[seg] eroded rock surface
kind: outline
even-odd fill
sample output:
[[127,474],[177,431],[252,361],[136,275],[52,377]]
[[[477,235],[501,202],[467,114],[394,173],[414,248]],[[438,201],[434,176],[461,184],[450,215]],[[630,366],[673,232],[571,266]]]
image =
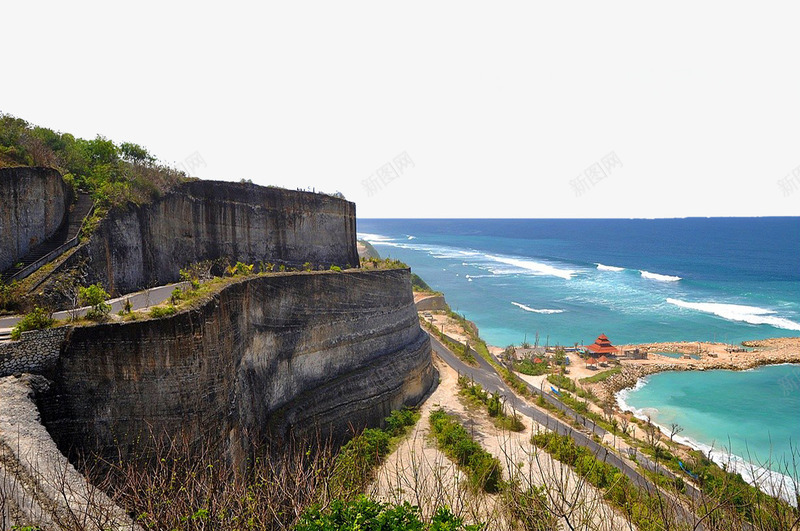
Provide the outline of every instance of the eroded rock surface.
[[246,457],[253,444],[293,434],[312,434],[317,429],[335,436],[345,436],[351,429],[379,423],[392,409],[419,401],[434,381],[429,340],[419,327],[407,270],[280,274],[256,277],[230,285],[199,308],[162,319],[75,328],[68,337],[58,362],[46,376],[54,381],[50,392],[40,403],[45,424],[63,449],[75,448],[109,454],[132,452],[139,435],[184,433],[193,438],[218,441],[223,454],[235,460]]

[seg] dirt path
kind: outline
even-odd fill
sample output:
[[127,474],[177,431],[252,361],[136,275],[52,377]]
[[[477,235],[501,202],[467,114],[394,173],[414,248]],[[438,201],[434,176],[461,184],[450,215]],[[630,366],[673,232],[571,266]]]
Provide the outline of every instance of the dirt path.
[[441,408],[459,417],[465,427],[484,448],[499,459],[503,467],[505,479],[511,478],[519,483],[524,490],[530,486],[546,485],[549,493],[549,505],[563,514],[560,527],[566,528],[566,518],[575,528],[599,530],[628,529],[626,521],[605,504],[600,493],[590,485],[586,484],[568,468],[553,460],[546,453],[537,451],[530,443],[531,430],[544,429],[524,416],[525,432],[515,433],[501,430],[495,427],[484,412],[472,410],[463,403],[458,394],[457,373],[434,356],[435,363],[440,373],[440,382],[437,388],[420,407],[421,418],[412,432],[387,459],[379,472],[370,492],[380,499],[394,503],[407,501],[420,507],[425,517],[430,517],[440,506],[445,505],[470,522],[486,522],[488,529],[512,529],[507,509],[500,496],[474,492],[469,488],[465,475],[429,439],[429,416],[431,411]]

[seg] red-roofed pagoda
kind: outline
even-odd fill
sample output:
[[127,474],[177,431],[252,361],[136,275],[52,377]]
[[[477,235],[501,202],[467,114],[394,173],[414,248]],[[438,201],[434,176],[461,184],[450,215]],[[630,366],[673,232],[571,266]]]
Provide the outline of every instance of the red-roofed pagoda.
[[609,339],[605,334],[601,334],[593,344],[584,346],[587,351],[593,354],[600,355],[614,355],[618,353],[618,349],[611,344]]

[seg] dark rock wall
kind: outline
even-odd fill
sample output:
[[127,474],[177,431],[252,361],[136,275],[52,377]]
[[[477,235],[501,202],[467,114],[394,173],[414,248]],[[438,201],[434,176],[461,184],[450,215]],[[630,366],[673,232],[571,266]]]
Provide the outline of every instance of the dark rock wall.
[[36,167],[0,168],[0,272],[12,266],[33,247],[53,235],[62,224],[69,205],[70,199],[66,185],[58,171],[48,168]]
[[138,435],[186,433],[194,439],[217,441],[223,454],[237,461],[248,455],[253,443],[294,433],[311,435],[318,429],[339,438],[354,428],[378,424],[392,409],[419,401],[434,381],[428,337],[419,327],[407,270],[280,274],[260,277],[233,284],[199,308],[157,320],[109,324],[73,329],[56,366],[47,376],[54,381],[49,395],[40,401],[43,421],[61,448],[116,454],[117,442],[124,455],[133,449]]
[[89,263],[89,281],[103,283],[111,293],[119,294],[178,280],[180,268],[192,262],[226,257],[248,263],[267,262],[299,266],[306,262],[327,267],[331,265],[357,267],[359,263],[356,246],[355,204],[345,200],[319,194],[258,186],[252,184],[210,181],[187,182],[153,203],[114,213],[103,222],[76,258],[87,258]]

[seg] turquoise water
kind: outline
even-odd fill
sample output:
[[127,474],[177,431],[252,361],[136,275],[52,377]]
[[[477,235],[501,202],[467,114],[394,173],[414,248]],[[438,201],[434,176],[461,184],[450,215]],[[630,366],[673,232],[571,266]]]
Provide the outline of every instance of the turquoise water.
[[591,342],[602,332],[615,344],[681,340],[735,342],[771,337],[800,335],[800,218],[713,218],[664,220],[358,220],[358,234],[372,243],[381,255],[402,260],[435,289],[444,292],[452,308],[477,324],[485,340],[500,347],[533,340],[538,333],[541,343],[568,345]]
[[786,465],[791,464],[793,455],[800,458],[800,365],[775,365],[744,371],[715,370],[711,371],[669,372],[650,375],[636,389],[619,392],[618,399],[623,408],[632,410],[640,417],[650,416],[653,422],[665,428],[676,422],[684,429],[676,439],[702,449],[707,453],[712,448],[719,451],[718,457],[728,453],[778,473],[787,473]]

